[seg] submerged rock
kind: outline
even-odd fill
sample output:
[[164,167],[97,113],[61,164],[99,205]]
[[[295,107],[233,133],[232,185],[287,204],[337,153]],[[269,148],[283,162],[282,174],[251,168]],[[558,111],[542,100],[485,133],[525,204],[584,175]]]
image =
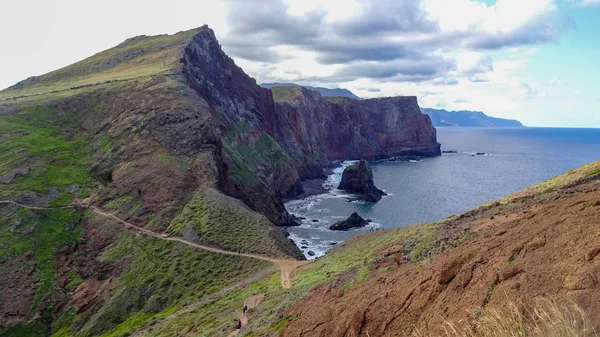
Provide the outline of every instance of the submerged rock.
[[365,227],[368,223],[367,221],[360,216],[359,216],[355,211],[350,217],[345,220],[341,221],[339,221],[330,226],[330,230],[348,230],[354,228]]
[[453,154],[458,153],[458,151],[452,150],[446,150],[442,151],[442,153],[447,154]]
[[357,163],[349,166],[343,172],[341,181],[338,187],[338,189],[359,195],[366,201],[375,202],[379,201],[385,193],[374,185],[372,172],[369,163],[365,160],[361,160]]
[[306,253],[310,256],[315,256],[316,255],[313,251],[309,251]]

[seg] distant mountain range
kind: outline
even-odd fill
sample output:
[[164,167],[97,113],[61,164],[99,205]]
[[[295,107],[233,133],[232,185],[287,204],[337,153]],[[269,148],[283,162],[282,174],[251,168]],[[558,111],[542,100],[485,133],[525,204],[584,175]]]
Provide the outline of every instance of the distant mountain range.
[[[333,89],[321,87],[303,86],[305,88],[319,92],[322,96],[335,97],[347,97],[360,100],[362,99],[347,89],[339,88]],[[263,83],[259,85],[264,88],[269,88],[285,86],[302,86],[294,83],[280,83],[276,82],[274,83]]]
[[422,112],[430,116],[432,121],[433,125],[437,127],[442,126],[456,126],[479,127],[523,127],[522,123],[516,120],[512,120],[492,117],[488,116],[480,111],[470,111],[466,110],[456,111],[449,111],[442,109],[421,108]]

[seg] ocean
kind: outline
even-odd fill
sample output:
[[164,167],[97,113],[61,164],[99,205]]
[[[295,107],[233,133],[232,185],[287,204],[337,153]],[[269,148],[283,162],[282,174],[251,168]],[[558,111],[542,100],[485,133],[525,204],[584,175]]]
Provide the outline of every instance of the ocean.
[[[585,164],[600,159],[600,129],[548,128],[480,128],[438,127],[438,139],[444,151],[458,151],[433,158],[427,158],[417,161],[381,161],[371,163],[375,185],[389,194],[376,204],[357,201],[348,202],[344,195],[333,189],[328,193],[287,202],[286,207],[290,213],[305,219],[300,226],[287,228],[291,238],[301,249],[307,258],[312,259],[323,255],[329,248],[355,234],[367,231],[369,227],[343,232],[335,232],[327,229],[333,222],[347,218],[354,211],[366,219],[371,219],[373,228],[394,228],[440,220],[518,191],[524,188]],[[351,162],[344,162],[328,178],[326,184],[335,186],[339,183],[344,166]]]

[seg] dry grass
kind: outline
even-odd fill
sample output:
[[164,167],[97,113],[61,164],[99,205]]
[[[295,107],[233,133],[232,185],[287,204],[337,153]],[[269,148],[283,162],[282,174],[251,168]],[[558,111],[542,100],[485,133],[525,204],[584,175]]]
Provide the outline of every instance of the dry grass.
[[522,337],[587,337],[598,336],[586,314],[577,304],[570,302],[566,305],[547,299],[541,299],[536,301],[533,309],[523,309],[523,307],[511,302],[506,309],[502,310],[489,309],[484,311],[475,324],[468,324],[464,322],[454,323],[448,321],[444,327],[444,333],[436,335],[431,335],[416,333],[416,337]]

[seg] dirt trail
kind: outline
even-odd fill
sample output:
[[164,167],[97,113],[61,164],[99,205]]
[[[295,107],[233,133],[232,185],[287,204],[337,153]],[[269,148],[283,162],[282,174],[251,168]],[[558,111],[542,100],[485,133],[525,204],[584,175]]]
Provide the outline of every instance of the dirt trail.
[[[108,213],[95,206],[91,206],[81,205],[81,207],[88,207],[97,214],[114,220],[128,228],[144,234],[150,236],[164,240],[177,242],[203,250],[215,253],[236,256],[241,256],[265,261],[273,263],[280,271],[281,275],[281,284],[282,288],[289,289],[291,286],[291,272],[309,261],[303,261],[283,259],[277,259],[254,254],[233,252],[199,244],[176,237],[170,237],[165,233],[157,233],[147,229],[137,226],[122,219],[110,213]],[[14,204],[23,207],[36,210],[75,208],[76,206],[44,207],[31,206],[10,200],[0,200],[0,204]]]
[[93,211],[98,214],[112,219],[122,224],[127,228],[135,230],[144,234],[168,241],[172,241],[181,243],[200,249],[215,253],[252,258],[273,263],[274,265],[278,267],[281,273],[281,286],[286,289],[291,288],[291,272],[298,267],[299,267],[309,262],[307,261],[303,261],[280,259],[276,259],[259,255],[246,253],[240,253],[228,251],[195,243],[176,237],[170,237],[165,234],[160,234],[132,224],[123,220],[112,214],[103,211],[95,206],[89,206]]
[[[249,310],[258,307],[264,298],[266,294],[257,294],[259,295],[254,295],[247,298],[244,303],[246,304]],[[229,337],[235,336],[240,332],[242,328],[248,324],[248,312],[244,313],[241,309],[237,315],[241,323],[241,328],[233,330],[228,336]]]
[[0,200],[0,204],[13,204],[18,206],[35,210],[44,210],[61,209],[74,208],[77,207],[72,205],[66,206],[46,207],[31,206],[14,201],[10,200]]

